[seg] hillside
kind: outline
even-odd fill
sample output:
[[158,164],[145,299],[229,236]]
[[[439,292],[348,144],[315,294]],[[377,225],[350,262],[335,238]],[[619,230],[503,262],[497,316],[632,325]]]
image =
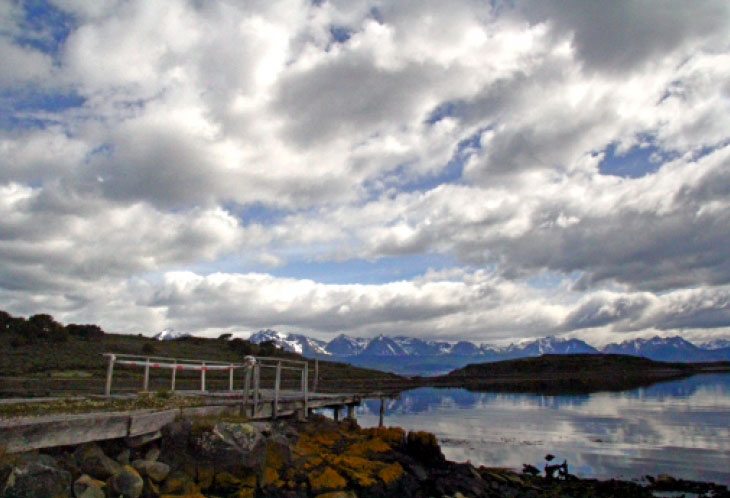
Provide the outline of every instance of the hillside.
[[[107,365],[101,353],[109,352],[177,358],[191,358],[230,362],[239,362],[248,354],[304,360],[303,356],[281,350],[271,343],[253,344],[241,339],[211,339],[191,337],[163,341],[141,336],[108,334],[95,325],[62,325],[48,315],[35,315],[27,319],[0,312],[0,389],[0,397],[35,396],[62,393],[102,393]],[[336,362],[319,360],[319,391],[387,389],[402,385],[406,381],[397,375]],[[118,367],[115,371],[115,389],[135,391],[141,386],[142,369]],[[154,390],[169,388],[170,371],[152,369],[149,387]],[[178,373],[177,384],[181,389],[193,389],[198,385],[199,373],[183,371]],[[207,377],[207,383],[210,389],[227,389],[227,373],[210,371]],[[284,385],[296,386],[299,379],[290,374],[283,378]],[[264,368],[262,372],[262,385],[271,379],[273,371]],[[310,380],[313,380],[314,360],[309,358]]]
[[447,386],[461,386],[476,390],[484,390],[538,392],[589,392],[605,390],[621,390],[650,384],[658,381],[690,375],[705,371],[730,370],[730,362],[710,363],[674,363],[660,362],[637,356],[610,354],[575,354],[565,355],[547,354],[541,356],[486,363],[470,364],[465,367],[455,370],[446,375],[430,379],[434,385]]

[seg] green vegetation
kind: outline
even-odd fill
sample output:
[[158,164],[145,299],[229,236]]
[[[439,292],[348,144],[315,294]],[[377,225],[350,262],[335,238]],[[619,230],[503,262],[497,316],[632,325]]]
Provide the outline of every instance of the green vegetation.
[[572,355],[547,355],[489,363],[471,364],[440,377],[429,379],[430,384],[438,386],[461,386],[469,389],[483,391],[532,392],[547,393],[581,393],[599,391],[618,391],[651,384],[659,381],[686,376],[705,371],[730,370],[730,363],[722,362],[709,364],[675,363],[660,362],[641,357],[622,355],[570,354]]
[[0,418],[45,416],[43,415],[97,412],[110,412],[151,409],[160,410],[206,405],[208,400],[198,397],[164,396],[156,394],[143,394],[133,397],[120,399],[92,398],[76,398],[58,399],[53,401],[0,404]]
[[[187,337],[176,340],[160,341],[140,335],[107,334],[97,325],[62,325],[47,314],[34,315],[26,319],[0,310],[0,388],[0,397],[27,397],[63,394],[101,394],[104,390],[107,361],[101,354],[106,352],[185,359],[189,358],[228,362],[241,362],[246,354],[304,360],[300,355],[283,351],[270,342],[257,345],[242,339]],[[319,361],[318,391],[357,391],[393,389],[404,384],[404,380],[396,375],[328,361]],[[143,372],[141,368],[117,366],[114,373],[113,392],[135,392],[141,389]],[[191,371],[177,372],[176,385],[178,389],[199,389],[200,373]],[[205,384],[212,390],[228,389],[228,371],[208,371]],[[170,370],[152,369],[150,373],[150,390],[170,388]],[[299,389],[300,381],[297,372],[285,371],[282,381],[282,388]],[[270,386],[273,382],[274,369],[261,369],[262,387]],[[314,383],[314,360],[309,360],[310,383]],[[233,386],[237,389],[241,388],[242,379],[238,375]]]

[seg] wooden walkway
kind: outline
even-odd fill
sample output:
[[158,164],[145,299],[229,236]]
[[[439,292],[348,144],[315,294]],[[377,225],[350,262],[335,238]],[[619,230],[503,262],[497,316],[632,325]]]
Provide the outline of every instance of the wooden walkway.
[[279,396],[276,400],[273,390],[261,389],[259,402],[254,406],[252,398],[244,406],[241,392],[178,392],[179,396],[201,396],[201,406],[178,408],[166,410],[139,410],[123,412],[101,412],[78,414],[64,414],[35,417],[22,417],[0,420],[0,447],[11,453],[58,446],[75,445],[87,442],[109,439],[138,437],[154,433],[179,417],[212,416],[229,414],[244,417],[252,421],[294,416],[305,418],[310,410],[321,408],[333,408],[337,419],[340,409],[347,408],[347,417],[355,417],[354,409],[364,399],[375,399],[382,397],[383,393],[371,393],[367,395],[340,393],[309,393],[306,404],[299,391],[279,391]]
[[[124,412],[102,412],[78,414],[63,414],[38,417],[23,417],[0,420],[0,446],[10,453],[57,446],[72,445],[107,439],[140,437],[154,433],[180,416],[212,416],[226,414],[237,415],[249,420],[266,420],[292,416],[304,419],[313,409],[332,408],[337,421],[341,409],[346,408],[348,417],[355,417],[355,408],[364,399],[382,399],[390,396],[379,391],[366,394],[316,392],[319,363],[315,362],[315,375],[310,389],[308,362],[289,359],[247,356],[241,364],[202,360],[167,358],[105,353],[108,363],[105,392],[94,397],[103,399],[126,398],[130,395],[112,394],[112,380],[115,366],[143,368],[142,392],[148,392],[150,369],[166,369],[170,371],[171,390],[176,396],[201,397],[200,406],[160,410],[139,410]],[[176,391],[176,371],[191,370],[200,372],[200,391]],[[217,392],[206,390],[206,371],[225,370],[229,378],[229,390]],[[285,371],[294,372],[301,387],[297,390],[285,390],[281,388],[282,375]],[[272,389],[261,386],[260,368],[271,368],[275,372]],[[242,389],[234,390],[235,371],[242,372]],[[381,426],[384,407],[381,401]],[[50,398],[44,401],[51,401],[59,398]],[[30,402],[26,399],[15,402]],[[10,404],[14,400],[3,400]],[[38,403],[44,400],[31,400]]]

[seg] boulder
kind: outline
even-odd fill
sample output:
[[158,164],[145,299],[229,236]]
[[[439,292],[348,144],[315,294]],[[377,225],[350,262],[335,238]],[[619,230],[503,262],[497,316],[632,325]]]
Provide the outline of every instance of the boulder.
[[242,466],[250,468],[260,467],[265,457],[265,439],[261,429],[253,424],[241,423],[229,423],[221,422],[206,430],[193,431],[191,435],[191,442],[195,454],[200,462],[213,462],[216,470],[229,470]]
[[73,489],[74,495],[78,498],[84,497],[85,498],[104,498],[105,494],[104,490],[105,484],[103,481],[97,480],[86,474],[84,474],[75,481],[73,485]]
[[144,457],[145,460],[150,461],[157,461],[159,457],[160,453],[160,448],[156,446],[152,446],[146,453]]
[[46,497],[71,496],[71,488],[72,478],[69,472],[45,465],[39,462],[31,462],[20,466],[14,467],[8,476],[2,496],[15,497]]
[[74,453],[74,458],[81,471],[97,479],[104,480],[119,472],[121,465],[116,461],[107,456],[99,446],[93,443],[88,443],[78,447]]
[[118,494],[123,498],[139,498],[142,493],[144,485],[144,481],[138,472],[131,466],[125,465],[114,475],[108,480],[109,487],[112,493]]
[[156,482],[161,482],[166,478],[170,471],[170,467],[167,465],[161,462],[152,461],[139,459],[132,462],[132,466],[143,476],[149,477]]
[[406,443],[406,450],[408,455],[428,466],[435,467],[443,464],[446,460],[443,454],[436,438],[432,433],[421,431],[413,431],[408,433]]
[[125,448],[117,455],[116,460],[116,461],[122,465],[129,465],[130,461],[131,454],[131,450],[129,448]]
[[167,494],[174,495],[179,495],[194,494],[199,492],[199,488],[188,474],[180,471],[175,471],[170,474],[160,487],[160,493],[163,495]]
[[138,448],[153,441],[160,439],[162,435],[161,431],[151,432],[153,433],[144,434],[140,435],[126,438],[125,441],[126,445],[131,448]]

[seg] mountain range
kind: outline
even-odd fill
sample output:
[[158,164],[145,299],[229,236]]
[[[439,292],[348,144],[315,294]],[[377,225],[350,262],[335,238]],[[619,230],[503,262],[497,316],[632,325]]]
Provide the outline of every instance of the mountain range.
[[278,347],[310,357],[330,359],[364,367],[386,370],[405,375],[439,375],[471,363],[487,362],[548,354],[586,353],[591,354],[624,354],[644,357],[659,361],[686,362],[719,361],[730,361],[730,340],[717,340],[704,344],[696,345],[678,336],[666,338],[636,339],[609,344],[600,349],[594,347],[579,339],[568,339],[551,336],[500,347],[484,344],[480,346],[468,341],[450,342],[424,340],[405,336],[390,337],[381,335],[371,339],[352,337],[342,334],[327,342],[298,334],[286,334],[269,329],[256,332],[248,338],[252,342],[273,341]]
[[[439,375],[472,363],[488,362],[549,354],[587,353],[592,354],[622,354],[640,356],[659,361],[684,362],[730,361],[730,339],[719,339],[696,345],[679,336],[664,338],[659,337],[634,339],[607,345],[600,349],[594,347],[579,339],[568,339],[550,336],[501,347],[486,344],[478,345],[468,341],[451,342],[426,340],[405,336],[390,337],[383,335],[368,339],[341,334],[329,341],[324,341],[300,334],[288,334],[266,328],[251,335],[248,340],[256,344],[272,340],[277,347],[312,358],[329,359],[363,367],[380,369],[404,375]],[[159,340],[172,340],[190,336],[190,334],[167,328],[152,337]]]

